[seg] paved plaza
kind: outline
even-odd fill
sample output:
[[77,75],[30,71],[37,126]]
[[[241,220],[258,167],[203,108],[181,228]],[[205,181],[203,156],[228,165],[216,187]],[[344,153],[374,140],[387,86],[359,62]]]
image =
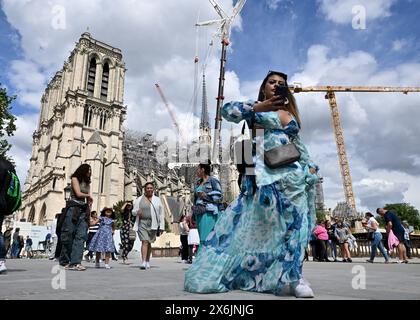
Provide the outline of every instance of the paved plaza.
[[[52,300],[75,299],[89,300],[104,299],[150,299],[173,300],[226,300],[297,299],[289,296],[278,296],[237,291],[219,294],[193,294],[183,291],[184,272],[190,266],[180,262],[179,258],[156,258],[151,261],[152,268],[148,270],[139,270],[139,261],[132,256],[130,260],[131,265],[123,265],[118,261],[111,261],[112,269],[95,269],[93,263],[83,262],[87,268],[85,272],[71,271],[64,271],[59,269],[56,262],[43,259],[27,260],[29,259],[7,260],[8,273],[0,276],[0,300],[31,299],[45,299]],[[383,264],[381,258],[373,264],[366,263],[364,259],[355,258],[352,263],[304,262],[304,276],[311,284],[317,299],[330,299],[335,300],[352,299],[398,299],[405,300],[420,299],[420,259],[412,259],[409,264]],[[363,290],[363,279],[366,279],[365,288]],[[360,287],[354,290],[353,286]]]

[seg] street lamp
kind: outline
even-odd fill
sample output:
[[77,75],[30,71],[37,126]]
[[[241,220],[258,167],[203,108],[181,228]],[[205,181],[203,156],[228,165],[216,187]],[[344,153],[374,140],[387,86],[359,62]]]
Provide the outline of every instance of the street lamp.
[[66,187],[64,189],[64,195],[65,201],[71,200],[70,199],[71,195],[71,186],[69,182]]

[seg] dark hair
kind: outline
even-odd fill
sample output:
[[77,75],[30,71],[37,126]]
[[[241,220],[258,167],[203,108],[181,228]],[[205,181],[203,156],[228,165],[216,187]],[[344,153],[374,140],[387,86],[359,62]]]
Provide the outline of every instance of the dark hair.
[[93,217],[94,214],[97,214],[97,211],[91,211],[90,216],[91,217]]
[[[289,88],[287,91],[287,98],[289,102],[284,108],[286,112],[287,111],[290,112],[295,118],[298,123],[299,127],[301,127],[301,122],[299,112],[296,101],[292,93],[291,92]],[[285,81],[285,85],[288,86],[287,81],[287,75],[281,72],[273,71],[269,71],[267,75],[264,79],[260,87],[258,97],[258,101],[264,101],[265,99],[264,89],[268,80],[271,76],[276,75],[282,77]]]
[[91,181],[90,177],[86,177],[88,172],[91,168],[89,164],[81,164],[77,169],[72,175],[71,178],[76,177],[80,184],[83,181],[89,184],[91,183]]
[[376,212],[378,215],[381,208],[377,208],[376,211]]
[[201,163],[197,166],[200,166],[198,167],[204,169],[204,171],[206,175],[210,175],[211,173],[211,165],[209,160],[209,163]]
[[101,213],[101,217],[107,216],[105,214],[105,212],[108,210],[112,211],[112,212],[111,219],[115,220],[116,219],[116,215],[114,211],[114,210],[111,209],[113,208],[105,207],[106,208],[102,209]]
[[20,230],[20,228],[16,228],[15,231],[15,232],[19,232]]
[[179,222],[180,224],[183,220],[183,219],[187,217],[185,214],[184,214],[180,216]]
[[146,182],[146,184],[144,186],[145,190],[147,186],[150,185],[154,188],[154,183],[152,182]]
[[367,212],[364,214],[370,217],[373,217],[374,215],[370,212]]
[[60,217],[61,213],[57,213],[55,216],[55,219],[58,219]]

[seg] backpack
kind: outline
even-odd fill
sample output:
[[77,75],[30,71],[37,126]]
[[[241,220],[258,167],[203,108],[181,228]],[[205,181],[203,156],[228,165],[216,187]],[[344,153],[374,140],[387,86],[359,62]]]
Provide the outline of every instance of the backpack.
[[12,214],[20,208],[22,200],[21,198],[22,196],[21,188],[19,179],[16,174],[13,164],[8,161],[4,159],[0,159],[0,215],[7,216]]

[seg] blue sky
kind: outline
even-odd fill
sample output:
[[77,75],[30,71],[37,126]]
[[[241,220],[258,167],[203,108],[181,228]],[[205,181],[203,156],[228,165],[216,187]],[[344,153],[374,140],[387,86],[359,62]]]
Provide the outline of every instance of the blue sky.
[[[87,8],[84,0],[29,1],[2,0],[0,14],[0,82],[8,88],[10,94],[19,95],[13,110],[18,117],[18,130],[13,140],[12,156],[16,159],[19,176],[24,179],[31,154],[31,134],[36,129],[40,99],[48,81],[63,65],[75,43],[88,25],[93,37],[122,49],[127,69],[125,92],[125,104],[129,107],[126,128],[156,133],[163,128],[172,128],[171,122],[154,87],[154,83],[160,83],[183,125],[189,126],[188,103],[192,94],[195,50],[195,22],[200,11],[200,21],[217,18],[208,0],[182,0],[176,1],[158,0],[118,1],[118,10],[106,10],[116,4],[110,0],[90,0]],[[307,85],[343,84],[364,85],[420,86],[420,23],[418,18],[420,0],[247,0],[241,15],[242,29],[233,28],[228,56],[225,100],[254,99],[261,80],[269,70],[279,70],[288,73],[290,78]],[[420,95],[364,94],[339,94],[338,99],[357,203],[361,208],[373,210],[385,202],[410,202],[420,207],[418,196],[420,189],[420,151],[416,146],[420,131],[417,127],[420,114]],[[327,205],[332,208],[337,201],[344,200],[328,106],[322,95],[297,95],[304,124],[302,134],[315,161],[321,164]],[[215,48],[208,62],[207,77],[210,117],[213,122],[218,73],[220,41],[215,40]],[[361,3],[366,10],[366,30],[355,30],[352,26],[352,7]],[[210,37],[217,30],[213,27],[202,27],[199,32],[199,54],[202,60]],[[55,5],[64,10],[66,26],[61,29],[51,28]],[[222,7],[229,13],[236,1],[218,0]],[[230,124],[223,122],[224,128],[230,128]]]
[[[375,56],[381,68],[391,68],[397,64],[410,61],[418,61],[420,57],[420,43],[419,38],[420,23],[418,16],[420,9],[420,1],[400,0],[392,6],[392,16],[368,22],[366,30],[354,30],[350,23],[342,25],[326,20],[316,1],[291,1],[287,0],[279,2],[277,10],[271,10],[265,1],[247,1],[242,13],[242,30],[238,32],[234,31],[232,37],[235,49],[230,56],[228,67],[234,70],[242,79],[253,80],[261,79],[265,74],[267,69],[284,70],[288,73],[292,74],[300,70],[305,59],[308,48],[314,44],[321,44],[329,46],[338,55],[351,51],[362,50],[370,53]],[[397,51],[390,50],[397,39],[405,39],[409,42],[405,50]]]

